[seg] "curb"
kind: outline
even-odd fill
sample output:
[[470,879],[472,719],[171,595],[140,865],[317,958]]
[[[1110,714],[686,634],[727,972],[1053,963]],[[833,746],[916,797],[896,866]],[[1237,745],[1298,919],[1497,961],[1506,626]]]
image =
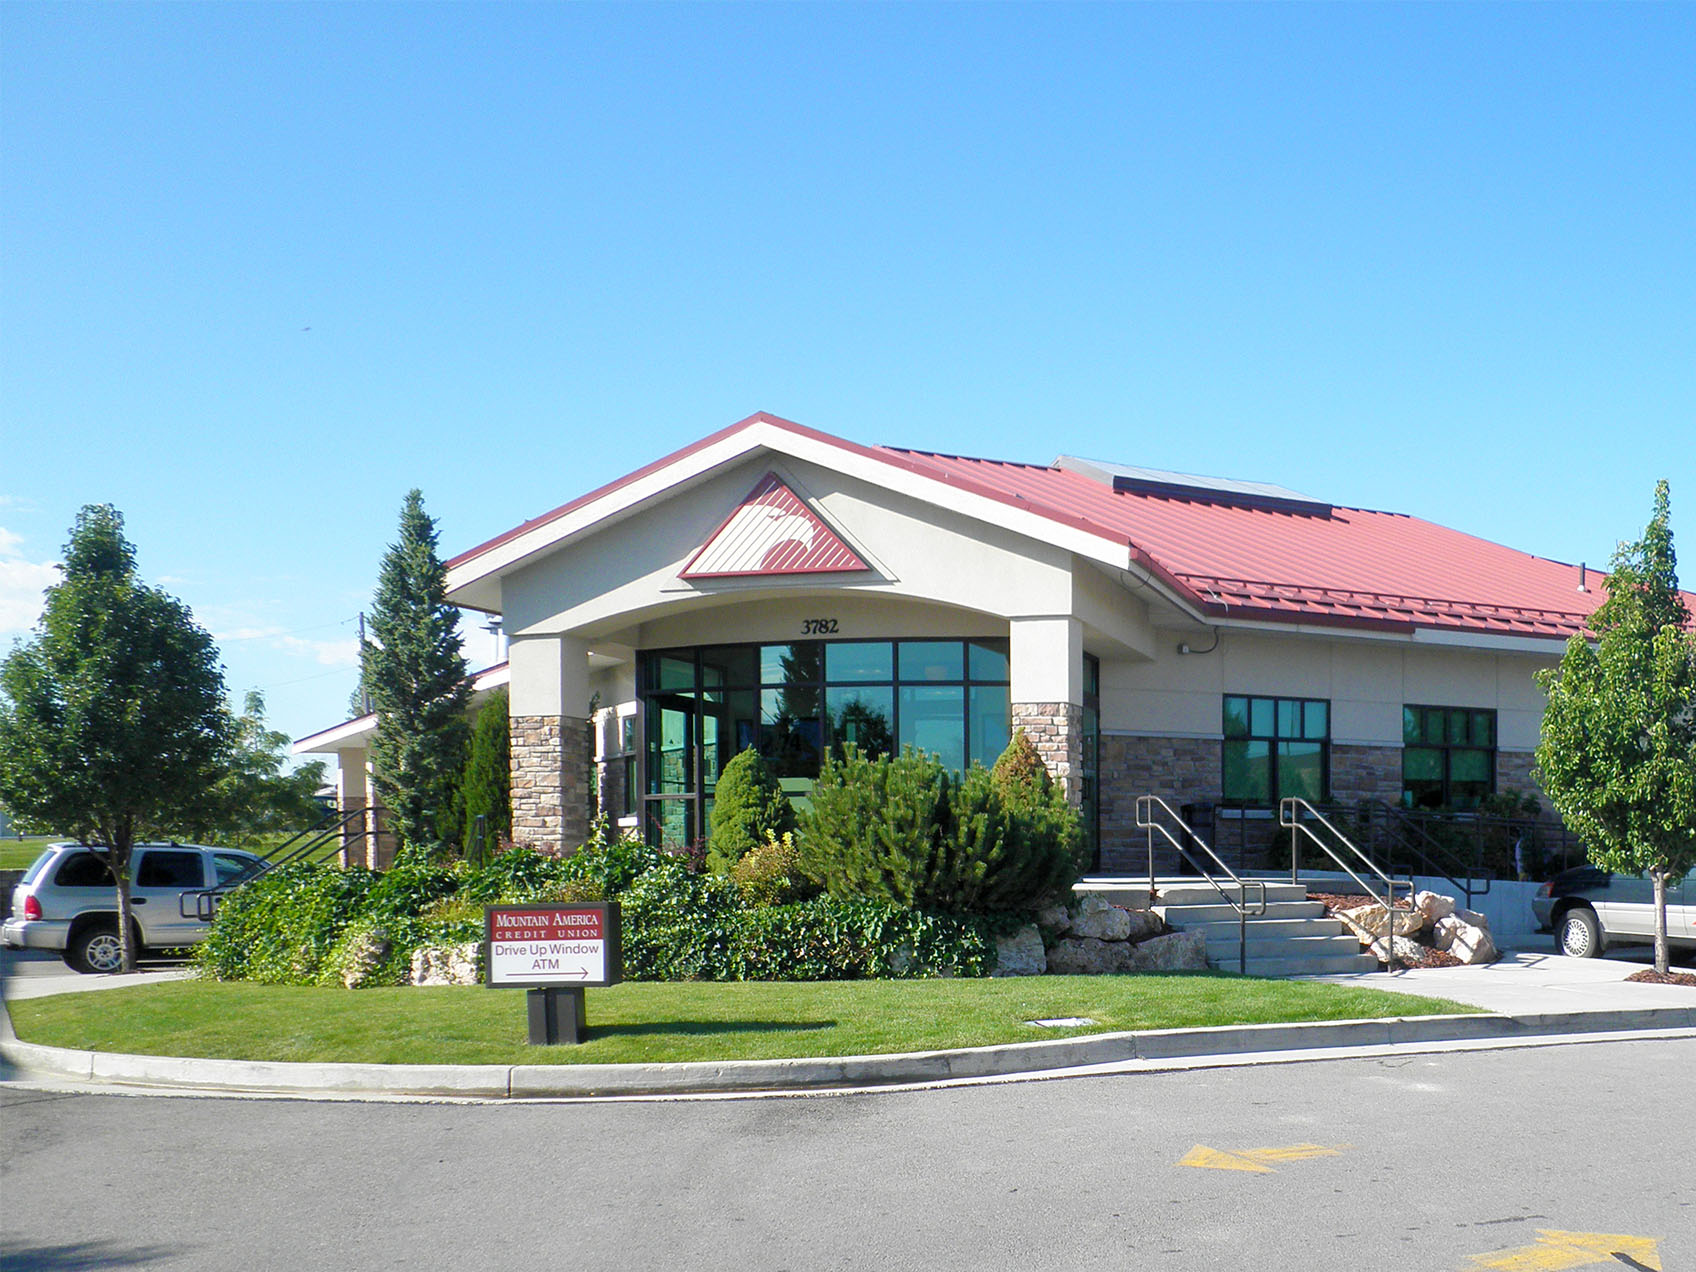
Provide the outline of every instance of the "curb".
[[933,1083],[1132,1062],[1180,1061],[1268,1053],[1445,1043],[1506,1042],[1631,1031],[1696,1029],[1696,1006],[1517,1015],[1481,1014],[1123,1032],[968,1049],[849,1057],[652,1064],[537,1065],[402,1065],[269,1062],[183,1058],[70,1050],[19,1041],[0,1010],[0,1058],[27,1075],[138,1087],[313,1096],[395,1096],[518,1099],[797,1091]]

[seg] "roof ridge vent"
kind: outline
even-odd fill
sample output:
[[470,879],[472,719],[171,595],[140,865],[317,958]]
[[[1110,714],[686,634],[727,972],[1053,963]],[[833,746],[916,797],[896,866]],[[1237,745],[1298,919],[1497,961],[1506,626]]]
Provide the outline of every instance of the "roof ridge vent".
[[1109,486],[1117,493],[1143,494],[1180,500],[1330,518],[1335,506],[1274,484],[1159,470],[1063,455],[1056,459],[1054,466]]

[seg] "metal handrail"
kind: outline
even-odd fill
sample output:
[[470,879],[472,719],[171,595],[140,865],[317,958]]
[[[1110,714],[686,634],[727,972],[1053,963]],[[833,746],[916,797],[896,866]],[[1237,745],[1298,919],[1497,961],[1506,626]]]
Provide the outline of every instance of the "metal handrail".
[[1423,865],[1436,867],[1425,872],[1443,878],[1465,894],[1467,908],[1472,909],[1475,896],[1488,895],[1493,881],[1491,877],[1474,875],[1465,859],[1439,840],[1405,810],[1380,801],[1375,801],[1369,806],[1379,811],[1386,832],[1397,836],[1399,846],[1418,857]]
[[[1384,885],[1384,900],[1380,902],[1386,913],[1384,939],[1387,965],[1393,969],[1396,965],[1394,945],[1394,896],[1396,887],[1404,883],[1392,879],[1355,844],[1306,800],[1299,797],[1286,797],[1280,800],[1279,811],[1280,826],[1291,830],[1291,883],[1299,883],[1299,834],[1303,834],[1329,856],[1362,890],[1364,894],[1378,900],[1375,890],[1328,844],[1300,819],[1304,809],[1352,853],[1359,862]],[[1414,886],[1410,878],[1405,883],[1411,901]]]
[[[218,899],[269,870],[306,859],[337,837],[352,823],[381,810],[365,807],[346,813],[332,813],[313,826],[292,836],[254,864],[214,887],[183,894],[179,901],[179,909],[187,918],[187,900],[191,896],[195,897],[195,915],[201,922],[211,922],[215,916]],[[374,833],[372,828],[364,828],[358,833],[361,837]]]
[[[1149,880],[1151,899],[1156,890],[1154,859],[1156,830],[1162,835],[1183,861],[1188,863],[1237,912],[1239,925],[1239,972],[1246,975],[1246,924],[1249,916],[1247,888],[1259,888],[1258,908],[1253,911],[1255,918],[1267,914],[1266,886],[1263,880],[1244,880],[1238,877],[1200,836],[1161,797],[1145,794],[1136,798],[1136,826],[1148,832]],[[1237,888],[1237,898],[1233,897],[1163,824],[1154,820],[1152,814],[1156,804]]]

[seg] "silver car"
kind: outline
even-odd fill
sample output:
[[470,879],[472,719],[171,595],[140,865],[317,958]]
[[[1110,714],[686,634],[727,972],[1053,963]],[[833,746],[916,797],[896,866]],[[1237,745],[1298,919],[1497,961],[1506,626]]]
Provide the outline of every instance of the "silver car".
[[[57,843],[46,847],[13,890],[12,915],[0,927],[0,943],[8,947],[57,951],[79,973],[106,973],[121,967],[115,887],[104,852],[73,843]],[[256,876],[266,868],[263,858],[238,850],[177,843],[136,844],[131,858],[131,893],[137,950],[178,948],[197,944],[206,937],[217,893]]]
[[[1599,957],[1610,945],[1653,944],[1655,915],[1653,884],[1647,877],[1611,874],[1591,865],[1563,871],[1541,887],[1533,900],[1533,909],[1541,929],[1554,931],[1561,953],[1575,957]],[[1667,888],[1667,926],[1670,948],[1696,950],[1696,870],[1682,879],[1669,880]]]

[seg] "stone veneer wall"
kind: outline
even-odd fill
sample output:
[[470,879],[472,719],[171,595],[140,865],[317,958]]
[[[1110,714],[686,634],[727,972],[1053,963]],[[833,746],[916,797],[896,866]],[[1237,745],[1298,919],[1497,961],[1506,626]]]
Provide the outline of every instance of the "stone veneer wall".
[[1546,795],[1532,773],[1535,762],[1535,753],[1528,751],[1510,751],[1498,749],[1496,753],[1496,789],[1498,793],[1505,793],[1511,790],[1534,795],[1541,803],[1544,817],[1558,820],[1558,815],[1552,809]]
[[1364,801],[1379,801],[1394,806],[1399,805],[1402,791],[1402,748],[1396,747],[1333,744],[1330,753],[1330,801],[1339,804],[1352,804]]
[[1012,729],[1022,729],[1039,754],[1053,779],[1061,785],[1069,802],[1076,804],[1082,799],[1082,762],[1083,710],[1081,706],[1067,703],[1013,703],[1010,707],[1010,725]]
[[560,854],[574,852],[585,840],[588,832],[591,725],[587,719],[550,716],[513,716],[510,722],[512,833],[514,842],[544,852]]
[[[1219,801],[1222,781],[1222,745],[1219,739],[1140,736],[1104,733],[1100,740],[1100,804],[1101,869],[1105,872],[1143,873],[1147,867],[1147,834],[1135,828],[1136,798],[1144,794],[1158,795],[1180,814],[1185,803]],[[1179,864],[1174,853],[1156,848],[1156,870],[1171,873]]]

